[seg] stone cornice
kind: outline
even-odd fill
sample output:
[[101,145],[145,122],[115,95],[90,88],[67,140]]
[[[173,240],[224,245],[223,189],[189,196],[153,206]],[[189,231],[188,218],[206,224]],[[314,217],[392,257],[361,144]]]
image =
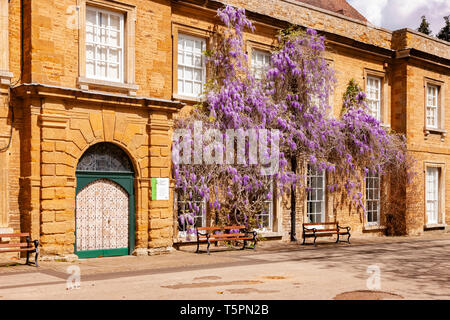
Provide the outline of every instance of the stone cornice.
[[141,97],[110,93],[98,92],[89,92],[79,89],[55,86],[37,83],[26,83],[11,88],[12,94],[15,97],[23,98],[28,96],[39,97],[53,97],[68,100],[74,100],[89,103],[97,103],[113,105],[118,105],[134,107],[143,107],[158,110],[162,110],[173,113],[182,108],[185,104],[179,101],[148,97]]

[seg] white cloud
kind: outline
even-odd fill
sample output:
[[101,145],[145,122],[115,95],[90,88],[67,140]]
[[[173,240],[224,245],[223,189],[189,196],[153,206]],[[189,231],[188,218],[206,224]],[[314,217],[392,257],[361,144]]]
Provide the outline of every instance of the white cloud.
[[375,25],[387,28],[387,29],[394,30],[405,28],[417,29],[420,24],[422,15],[426,16],[432,30],[434,34],[438,33],[440,29],[444,26],[444,21],[443,17],[450,14],[450,0],[373,0],[369,1],[365,0],[348,0],[348,2],[364,15],[369,21]]

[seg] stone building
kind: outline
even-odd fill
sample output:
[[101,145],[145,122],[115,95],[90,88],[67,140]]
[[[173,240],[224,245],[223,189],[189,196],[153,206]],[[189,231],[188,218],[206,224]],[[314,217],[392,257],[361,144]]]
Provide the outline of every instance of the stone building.
[[[133,254],[151,254],[167,251],[175,244],[185,242],[184,231],[177,224],[177,213],[184,208],[182,195],[174,195],[170,156],[172,120],[179,111],[196,103],[207,75],[202,50],[211,46],[210,40],[218,21],[215,11],[225,3],[245,8],[257,31],[245,35],[250,62],[255,71],[267,67],[269,51],[273,48],[276,31],[293,24],[314,28],[327,38],[326,57],[336,72],[338,82],[332,101],[335,113],[339,114],[343,92],[352,77],[369,93],[373,113],[386,126],[407,135],[409,151],[416,157],[420,184],[419,197],[405,186],[406,197],[413,197],[417,205],[407,212],[407,234],[445,229],[450,220],[445,209],[450,206],[446,169],[450,164],[450,142],[446,136],[450,121],[450,112],[445,113],[445,106],[450,105],[450,44],[408,29],[393,31],[373,26],[345,1],[247,0],[210,1],[190,0],[0,0],[0,232],[30,232],[33,239],[39,239],[43,256],[75,255],[82,257]],[[367,177],[365,200],[372,210],[365,214],[335,208],[333,196],[323,192],[327,177],[314,171],[308,179],[317,185],[315,192],[321,195],[314,200],[306,195],[298,198],[296,229],[301,236],[301,225],[305,220],[330,221],[337,220],[352,227],[354,234],[385,234],[386,218],[379,208],[379,198],[387,194],[379,176]],[[268,204],[271,209],[261,231],[267,238],[288,239],[291,228],[290,210],[276,197]],[[208,225],[213,222],[208,215],[196,217],[198,224]],[[159,195],[155,189],[159,183],[170,192]]]

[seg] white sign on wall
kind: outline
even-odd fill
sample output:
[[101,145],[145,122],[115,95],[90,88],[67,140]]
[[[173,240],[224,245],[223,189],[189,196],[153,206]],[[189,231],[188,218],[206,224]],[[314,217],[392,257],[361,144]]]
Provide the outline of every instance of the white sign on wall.
[[152,178],[152,200],[169,200],[169,178]]

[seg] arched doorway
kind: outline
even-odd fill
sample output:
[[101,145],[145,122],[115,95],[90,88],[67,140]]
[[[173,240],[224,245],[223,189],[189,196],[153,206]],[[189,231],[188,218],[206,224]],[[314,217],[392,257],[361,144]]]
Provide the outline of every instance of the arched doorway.
[[134,171],[130,159],[122,149],[112,143],[99,143],[92,146],[83,154],[78,163],[76,171],[77,182],[76,195],[76,216],[75,252],[79,258],[125,255],[131,254],[134,248]]

